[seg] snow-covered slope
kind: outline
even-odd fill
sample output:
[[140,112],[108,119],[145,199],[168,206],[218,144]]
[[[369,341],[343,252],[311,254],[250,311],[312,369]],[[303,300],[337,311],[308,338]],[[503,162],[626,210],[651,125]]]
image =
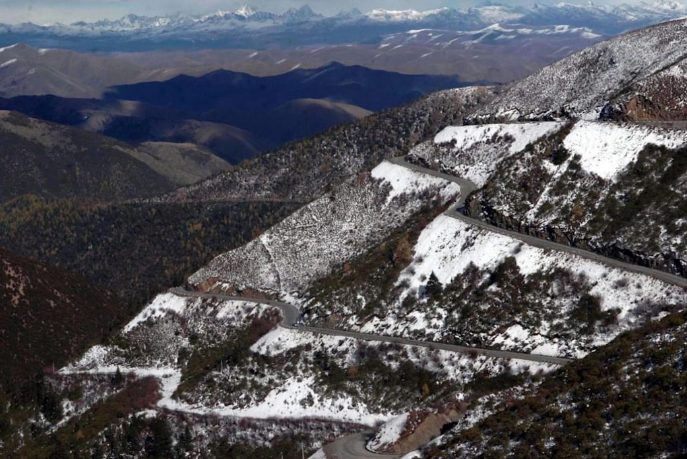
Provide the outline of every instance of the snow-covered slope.
[[607,180],[613,180],[632,163],[636,161],[639,154],[648,144],[674,149],[687,144],[687,132],[655,129],[647,126],[620,125],[612,123],[586,122],[582,121],[576,124],[569,134],[565,138],[563,145],[573,157],[579,157],[579,164],[586,171]]
[[565,243],[573,243],[615,257],[684,275],[687,264],[687,242],[684,237],[685,224],[682,203],[687,195],[683,162],[684,148],[687,144],[687,131],[642,124],[579,121],[549,139],[541,139],[529,149],[500,164],[485,187],[470,204],[472,213],[497,225],[513,228],[527,228],[528,232]]
[[680,62],[687,53],[687,23],[683,20],[663,24],[632,32],[588,48],[544,69],[530,77],[513,85],[491,103],[477,112],[477,117],[492,117],[513,119],[524,118],[540,118],[570,114],[582,116],[598,116],[605,104],[633,82],[640,81]]
[[301,289],[314,279],[328,274],[334,267],[359,254],[383,239],[395,228],[400,226],[417,211],[433,202],[440,206],[455,197],[460,191],[457,185],[442,179],[412,172],[399,166],[384,161],[368,175],[363,174],[301,209],[244,247],[220,256],[188,279],[192,284],[210,286],[216,282],[235,289],[247,288],[278,293],[290,293]]
[[[335,290],[326,295],[321,292],[306,303],[310,321],[317,322],[331,315],[338,317],[340,326],[371,333],[404,336],[552,355],[580,357],[649,317],[659,314],[664,305],[678,306],[687,299],[684,290],[642,275],[632,274],[572,255],[533,247],[511,238],[478,228],[442,214],[420,233],[413,250],[414,259],[397,277],[394,289],[381,299],[366,296],[366,285],[355,285],[352,297]],[[367,302],[384,302],[384,315],[359,315]],[[579,308],[596,308],[593,320]],[[434,275],[441,287],[428,285]],[[585,328],[588,318],[592,328]]]
[[480,187],[484,185],[489,177],[494,171],[500,162],[523,150],[531,143],[560,129],[564,124],[555,122],[539,122],[541,123],[502,124],[448,127],[435,136],[434,140],[425,144],[421,144],[410,152],[410,158],[420,159],[424,163],[463,178],[470,180]]

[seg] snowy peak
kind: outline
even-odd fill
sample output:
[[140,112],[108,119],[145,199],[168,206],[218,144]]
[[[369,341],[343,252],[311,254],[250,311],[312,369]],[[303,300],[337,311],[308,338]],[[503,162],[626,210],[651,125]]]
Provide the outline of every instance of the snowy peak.
[[[381,26],[385,29],[383,33],[400,33],[406,30],[430,28],[456,32],[474,31],[498,24],[507,28],[536,28],[560,25],[576,28],[586,28],[602,36],[612,35],[687,15],[687,9],[682,2],[660,0],[656,2],[614,6],[587,4],[561,3],[553,5],[536,5],[529,8],[504,5],[488,5],[465,9],[447,7],[423,11],[410,9],[400,10],[372,9],[366,13],[354,10],[327,17],[318,14],[306,5],[280,14],[262,11],[247,5],[234,10],[221,10],[210,14],[193,16],[173,15],[149,17],[131,14],[119,19],[68,24],[38,25],[32,24],[6,25],[0,24],[0,40],[7,34],[23,34],[31,44],[44,43],[46,38],[64,38],[90,39],[94,37],[106,38],[99,46],[104,49],[129,50],[146,42],[148,47],[158,48],[163,41],[183,38],[179,47],[216,47],[220,41],[227,46],[240,47],[271,46],[284,41],[284,37],[300,44],[319,45],[324,42],[350,43],[352,39],[360,43],[378,39]],[[93,48],[93,43],[75,42],[71,48]]]
[[314,12],[309,5],[305,5],[299,8],[294,8],[290,9],[283,14],[283,18],[291,22],[302,22],[322,18],[322,16]]
[[257,10],[247,5],[243,5],[241,8],[237,9],[234,13],[236,16],[240,16],[246,18],[247,18],[256,14]]
[[425,11],[410,10],[394,10],[374,9],[367,14],[366,17],[374,21],[381,22],[407,22],[423,20],[433,16],[447,15],[454,11],[446,7],[443,8]]

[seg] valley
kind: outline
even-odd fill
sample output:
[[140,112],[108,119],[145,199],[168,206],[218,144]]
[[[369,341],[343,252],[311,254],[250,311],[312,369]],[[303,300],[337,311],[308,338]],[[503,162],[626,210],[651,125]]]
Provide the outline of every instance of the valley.
[[[108,85],[105,93],[93,96],[21,95],[0,100],[0,138],[4,163],[0,171],[0,343],[8,356],[0,366],[0,455],[21,458],[216,458],[298,459],[517,457],[679,457],[687,452],[687,397],[685,206],[687,176],[684,92],[687,87],[687,19],[649,24],[679,14],[680,3],[626,6],[560,5],[531,9],[484,6],[466,10],[352,12],[328,19],[306,8],[271,15],[246,8],[191,20],[181,15],[157,23],[144,17],[60,26],[68,44],[88,37],[116,48],[136,30],[135,46],[147,47],[151,36],[164,36],[170,50],[157,50],[148,71],[167,55],[175,66],[239,56],[247,50],[179,51],[175,39],[202,36],[208,26],[228,40],[266,43],[310,26],[313,40],[327,26],[333,37],[318,53],[335,53],[342,35],[376,30],[382,41],[352,45],[401,50],[406,47],[496,46],[515,54],[543,37],[569,49],[507,84],[467,84],[457,77],[402,74],[336,64],[257,76],[228,71]],[[20,33],[51,41],[56,28],[24,25]],[[252,59],[302,53],[303,49],[251,51]],[[549,29],[550,20],[564,17],[571,26]],[[410,35],[404,31],[411,24],[429,26]],[[441,38],[436,29],[462,26]],[[35,52],[23,47],[0,52]]]

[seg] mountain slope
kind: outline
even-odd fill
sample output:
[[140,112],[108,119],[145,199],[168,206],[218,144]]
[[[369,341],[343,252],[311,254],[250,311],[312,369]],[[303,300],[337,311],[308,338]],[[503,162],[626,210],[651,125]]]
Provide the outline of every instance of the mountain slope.
[[61,50],[36,49],[23,44],[2,48],[0,55],[0,96],[11,97],[19,95],[31,95],[52,94],[64,97],[100,97],[104,89],[113,85],[139,81],[146,72],[131,62],[112,57]]
[[[191,183],[228,168],[227,164],[208,153],[189,146],[149,145],[138,149],[99,135],[35,120],[13,112],[0,112],[0,136],[2,140],[4,166],[0,183],[0,201],[6,201],[25,194],[30,194],[50,198],[81,198],[93,201],[108,201],[150,196],[172,190],[178,185]],[[188,173],[176,173],[177,167],[188,168]]]
[[107,337],[113,330],[113,326],[123,319],[123,310],[112,295],[84,279],[28,259],[22,258],[0,249],[0,305],[0,340],[4,354],[0,368],[0,390],[7,391],[18,389],[49,367],[57,368],[89,346]]
[[[669,23],[637,33],[632,33],[578,55],[496,95],[520,105],[528,122],[463,125],[466,117],[471,121],[508,117],[508,107],[493,106],[493,88],[448,90],[401,109],[375,115],[244,164],[216,178],[134,206],[147,209],[198,209],[223,199],[300,200],[304,205],[266,231],[245,235],[175,288],[155,297],[112,340],[95,346],[46,380],[55,390],[55,400],[71,408],[41,424],[20,423],[6,436],[15,443],[35,432],[24,451],[83,453],[96,449],[107,455],[142,455],[161,439],[165,455],[253,456],[262,447],[266,457],[277,457],[284,450],[304,453],[340,437],[314,454],[316,459],[340,457],[340,452],[373,450],[426,457],[497,456],[607,456],[678,455],[684,452],[684,315],[687,281],[682,270],[686,133],[680,129],[616,121],[631,104],[606,105],[664,72],[659,81],[681,82],[675,49],[681,49],[680,27]],[[120,400],[114,392],[155,380],[144,403],[132,403],[124,416],[103,416],[101,408]],[[584,62],[594,71],[597,56],[599,81],[575,88],[587,79],[569,63]],[[79,403],[66,403],[74,383],[84,388]],[[661,43],[649,57],[630,50]],[[559,96],[540,90],[549,76]],[[366,432],[378,422],[385,422],[368,443]],[[412,11],[382,17],[384,21],[403,20]],[[22,235],[33,234],[29,212]],[[613,239],[627,244],[607,251]],[[535,88],[525,100],[522,87]]]
[[571,455],[579,457],[647,457],[684,455],[687,447],[685,441],[687,432],[683,421],[685,402],[685,358],[684,345],[687,316],[680,313],[621,336],[599,351],[545,378],[538,389],[524,394],[520,400],[504,402],[495,407],[493,414],[471,428],[449,433],[437,444],[427,448],[423,457],[431,458],[488,455],[533,455],[539,457],[558,457]]
[[273,48],[288,43],[295,46],[370,42],[382,35],[420,29],[437,29],[467,31],[476,30],[496,24],[524,24],[528,26],[549,26],[563,24],[578,27],[592,27],[599,32],[609,35],[679,17],[685,14],[686,8],[679,2],[660,2],[605,6],[569,4],[535,5],[529,7],[506,5],[488,5],[465,9],[442,8],[425,11],[376,9],[364,14],[356,10],[328,17],[317,15],[308,7],[279,14],[252,10],[220,11],[214,14],[195,16],[176,15],[164,17],[147,17],[130,15],[117,20],[104,20],[91,23],[57,24],[42,26],[33,24],[1,25],[0,43],[12,43],[23,41],[43,47],[55,46],[56,41],[68,48],[105,51],[120,50],[237,48]]
[[356,123],[337,127],[317,136],[287,145],[277,150],[244,163],[234,170],[159,198],[164,202],[207,201],[234,199],[284,199],[308,202],[320,196],[327,188],[340,183],[364,170],[370,170],[385,158],[402,155],[418,142],[435,134],[442,126],[458,122],[477,105],[492,97],[492,88],[479,87],[438,92],[406,106],[369,116]]
[[30,116],[98,132],[131,143],[155,141],[195,143],[212,151],[232,164],[236,164],[268,149],[278,147],[286,143],[320,133],[334,126],[356,121],[374,112],[412,102],[432,91],[465,85],[457,77],[422,75],[406,75],[332,63],[324,67],[308,70],[296,69],[280,75],[264,77],[220,70],[198,77],[182,75],[163,82],[149,82],[110,88],[104,99],[71,99],[52,96],[25,96],[0,100],[0,108],[22,112]]
[[298,202],[218,202],[204,205],[127,203],[92,206],[86,206],[74,201],[44,200],[32,196],[19,198],[0,206],[0,245],[16,253],[43,261],[81,275],[96,284],[104,286],[119,295],[128,306],[137,308],[157,291],[179,282],[223,251],[241,245],[283,218],[298,207]]
[[[283,75],[260,78],[238,73],[221,70],[196,78],[183,75],[164,82],[150,82],[112,88],[107,96],[124,100],[135,100],[157,106],[179,109],[192,113],[202,112],[227,113],[246,111],[253,111],[255,107],[274,108],[292,100],[307,98],[320,99],[326,98],[351,104],[375,111],[407,103],[428,92],[460,86],[462,82],[454,77],[407,75],[372,70],[358,66],[345,66],[335,62],[321,68],[309,70],[296,69]],[[237,120],[229,123],[244,127]]]
[[628,33],[614,39],[606,41],[575,54],[511,86],[489,104],[478,111],[474,119],[540,119],[559,116],[597,116],[608,102],[630,90],[633,83],[647,79],[655,73],[668,69],[683,60],[687,54],[687,26],[684,21],[675,21]]

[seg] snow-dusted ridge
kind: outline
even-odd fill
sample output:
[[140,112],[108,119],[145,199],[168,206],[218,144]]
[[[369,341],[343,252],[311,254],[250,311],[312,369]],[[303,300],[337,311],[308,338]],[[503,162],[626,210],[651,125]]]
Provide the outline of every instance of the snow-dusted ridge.
[[553,116],[572,115],[587,119],[596,119],[607,103],[630,84],[647,78],[659,71],[664,70],[681,62],[687,54],[687,22],[683,19],[631,32],[587,48],[543,69],[535,74],[514,84],[491,102],[483,107],[474,115],[474,119],[493,118],[516,120],[521,119],[540,119]]
[[219,256],[188,279],[191,284],[196,285],[218,282],[242,289],[248,288],[281,294],[300,291],[313,280],[329,273],[334,267],[363,252],[382,239],[432,200],[444,205],[460,194],[460,187],[451,181],[418,173],[388,162],[383,162],[366,177],[360,177],[306,206],[243,247]]
[[307,5],[281,13],[268,12],[245,6],[232,10],[219,10],[210,14],[190,15],[143,16],[131,14],[115,20],[105,19],[93,22],[80,21],[69,24],[56,23],[39,25],[30,23],[2,26],[8,32],[28,34],[85,37],[109,36],[164,37],[192,33],[257,31],[303,24],[307,26],[345,27],[349,25],[391,25],[406,26],[410,29],[442,27],[454,30],[474,30],[497,24],[526,24],[536,26],[551,26],[559,24],[572,14],[577,23],[591,22],[605,29],[601,33],[612,33],[679,17],[687,14],[687,10],[683,4],[668,5],[658,4],[622,5],[618,7],[559,3],[554,5],[539,5],[535,8],[492,5],[464,9],[442,8],[423,11],[374,9],[364,14],[357,10],[326,17],[316,13]]

